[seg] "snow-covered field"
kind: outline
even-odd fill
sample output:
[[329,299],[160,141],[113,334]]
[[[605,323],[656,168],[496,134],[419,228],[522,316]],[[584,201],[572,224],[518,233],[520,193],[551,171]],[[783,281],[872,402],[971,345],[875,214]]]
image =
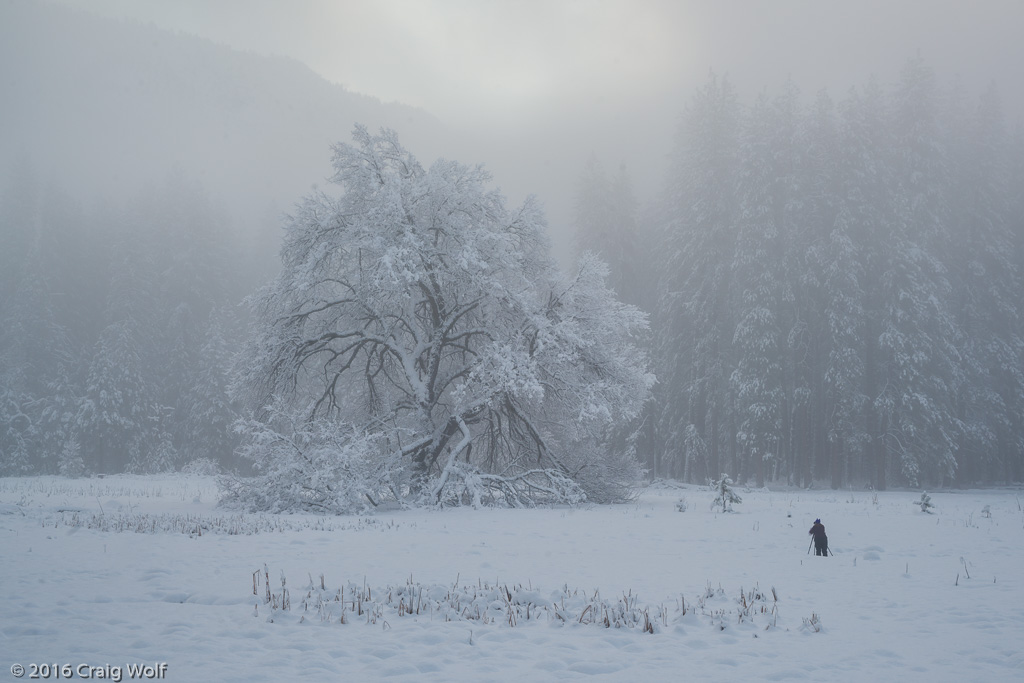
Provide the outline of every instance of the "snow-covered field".
[[[920,492],[737,490],[744,498],[731,515],[709,510],[714,493],[698,487],[648,489],[635,504],[571,509],[394,511],[367,518],[241,515],[216,508],[216,483],[207,477],[116,477],[76,480],[48,477],[0,480],[0,671],[20,663],[29,676],[70,665],[72,676],[129,680],[128,665],[165,663],[167,681],[491,681],[637,680],[1024,681],[1024,491],[1013,489],[933,492],[934,515],[920,511]],[[834,557],[809,556],[807,530],[817,516],[826,524]],[[675,508],[681,496],[689,503],[685,513]],[[290,610],[272,609],[287,596]]]

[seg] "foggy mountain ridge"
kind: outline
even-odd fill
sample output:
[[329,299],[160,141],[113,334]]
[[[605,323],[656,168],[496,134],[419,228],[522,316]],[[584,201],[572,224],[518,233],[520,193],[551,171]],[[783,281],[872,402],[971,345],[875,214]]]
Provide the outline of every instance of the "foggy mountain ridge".
[[[54,182],[79,199],[122,198],[163,179],[171,169],[199,182],[222,203],[246,239],[271,240],[259,249],[276,258],[280,218],[314,184],[323,184],[329,172],[330,146],[347,138],[357,122],[372,130],[392,127],[425,164],[439,157],[484,164],[514,202],[536,193],[545,206],[556,255],[564,262],[571,258],[572,193],[587,159],[596,153],[614,167],[627,162],[641,191],[657,186],[668,158],[663,146],[681,106],[683,88],[651,110],[629,100],[618,103],[611,114],[593,111],[581,119],[554,100],[542,117],[525,117],[514,128],[485,121],[471,130],[454,130],[425,110],[397,102],[383,102],[327,81],[296,60],[237,50],[206,39],[129,20],[116,20],[58,5],[30,0],[11,0],[0,6],[0,86],[3,101],[15,104],[0,110],[0,159],[24,159],[40,179]],[[649,125],[628,125],[639,116]]]
[[[639,201],[653,201],[668,169],[670,143],[690,92],[701,83],[682,81],[649,103],[608,95],[580,115],[556,98],[544,112],[498,130],[486,122],[471,130],[454,130],[425,110],[395,102],[386,103],[329,82],[295,59],[237,50],[199,37],[129,20],[115,20],[54,4],[29,0],[10,0],[0,6],[0,93],[11,106],[0,109],[0,160],[26,160],[39,178],[54,182],[77,198],[130,196],[141,187],[162,181],[171,169],[198,181],[223,204],[245,237],[272,240],[259,248],[276,258],[280,218],[314,184],[323,184],[329,172],[330,145],[347,139],[355,123],[396,129],[406,146],[427,164],[437,156],[484,164],[514,202],[535,193],[545,205],[555,253],[564,263],[570,260],[574,194],[585,165],[593,156],[612,169],[624,163],[633,179]],[[878,74],[886,88],[896,78],[897,63],[889,74]],[[856,84],[843,81],[831,91],[838,97]],[[739,93],[750,102],[763,84]],[[777,91],[786,81],[769,81],[767,91]],[[727,78],[730,71],[712,66],[711,70]],[[814,94],[807,90],[800,99],[811,102]],[[1020,119],[1010,107],[1010,123]]]
[[155,471],[207,458],[228,466],[235,441],[229,427],[234,415],[227,393],[227,374],[233,352],[229,342],[246,334],[241,299],[277,272],[282,217],[312,185],[324,184],[330,172],[330,145],[347,137],[354,124],[402,128],[411,144],[427,149],[441,148],[448,134],[434,117],[410,106],[383,103],[328,82],[294,60],[240,52],[202,39],[42,3],[18,0],[0,3],[0,146],[0,420],[0,470],[7,472]]
[[284,212],[311,184],[322,183],[328,170],[329,145],[345,138],[357,121],[371,127],[400,127],[409,143],[429,151],[448,137],[440,122],[426,112],[403,104],[384,103],[328,82],[294,59],[241,52],[194,36],[173,33],[148,25],[107,19],[55,5],[17,0],[0,5],[0,83],[6,105],[0,113],[0,160],[27,159],[39,177],[56,182],[81,199],[95,194],[122,198],[146,183],[159,182],[171,168],[201,182],[210,193],[225,200],[229,212],[243,222],[264,217],[268,201]]

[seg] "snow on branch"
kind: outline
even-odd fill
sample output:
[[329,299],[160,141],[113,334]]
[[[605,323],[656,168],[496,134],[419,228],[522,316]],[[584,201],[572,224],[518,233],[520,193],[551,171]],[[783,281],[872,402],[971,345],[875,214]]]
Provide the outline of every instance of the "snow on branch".
[[[654,382],[642,344],[648,321],[639,309],[619,302],[607,284],[608,268],[588,255],[571,278],[560,273],[549,255],[543,215],[532,199],[510,210],[484,169],[441,160],[425,170],[389,130],[375,135],[358,125],[352,143],[333,146],[334,180],[343,192],[337,199],[320,192],[307,197],[287,221],[280,277],[250,302],[257,316],[254,339],[237,368],[236,394],[247,402],[251,418],[238,425],[249,444],[244,452],[257,466],[266,495],[248,496],[249,504],[344,510],[383,496],[409,504],[509,504],[627,500],[639,473],[632,450],[610,439],[638,416]],[[289,504],[269,489],[291,491]]]

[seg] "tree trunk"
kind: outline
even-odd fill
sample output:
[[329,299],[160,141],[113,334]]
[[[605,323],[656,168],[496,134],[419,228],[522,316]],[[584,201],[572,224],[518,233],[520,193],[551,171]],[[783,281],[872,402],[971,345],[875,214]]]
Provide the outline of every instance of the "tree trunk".
[[841,442],[831,443],[826,439],[826,447],[830,453],[831,488],[834,490],[841,488],[842,484],[843,464],[842,462],[844,450]]
[[813,433],[811,415],[812,409],[809,401],[804,403],[802,408],[803,418],[801,426],[801,458],[803,465],[803,488],[809,488],[812,486],[814,473],[813,450]]

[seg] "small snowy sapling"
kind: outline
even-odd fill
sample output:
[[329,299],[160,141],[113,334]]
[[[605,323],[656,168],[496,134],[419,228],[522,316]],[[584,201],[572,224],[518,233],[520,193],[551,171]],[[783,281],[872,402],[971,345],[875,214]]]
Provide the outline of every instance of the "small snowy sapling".
[[930,497],[927,493],[923,491],[920,500],[915,503],[920,505],[922,512],[931,514],[931,510],[929,510],[935,506],[930,502]]
[[713,502],[711,507],[714,508],[720,505],[723,512],[732,511],[732,503],[742,503],[741,497],[731,488],[733,483],[731,479],[727,475],[723,473],[718,481],[712,483],[717,495]]

